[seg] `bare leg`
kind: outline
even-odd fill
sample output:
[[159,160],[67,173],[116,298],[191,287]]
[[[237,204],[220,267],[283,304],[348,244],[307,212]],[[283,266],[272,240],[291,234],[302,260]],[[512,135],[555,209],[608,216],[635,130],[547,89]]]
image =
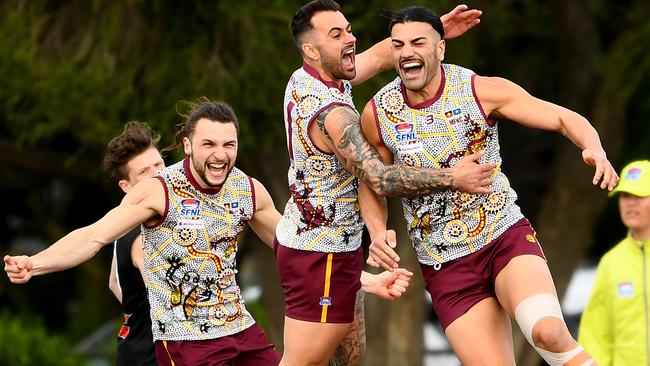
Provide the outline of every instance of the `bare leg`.
[[[555,287],[549,270],[545,260],[535,255],[522,255],[512,259],[496,277],[495,290],[500,303],[509,314],[514,317],[516,308],[523,301],[533,295],[546,293],[557,297]],[[544,317],[535,323],[532,330],[532,338],[535,346],[544,350],[556,353],[560,353],[570,351],[578,346],[577,342],[571,336],[563,320],[553,317]],[[586,351],[582,351],[572,358],[566,365],[576,364],[580,365],[592,358]]]
[[329,366],[352,366],[357,365],[365,349],[366,345],[365,320],[364,307],[364,292],[360,289],[357,294],[355,306],[355,315],[354,320],[348,332],[340,345],[336,350],[333,357],[329,362]]
[[290,318],[285,316],[284,331],[284,353],[280,365],[283,366],[309,366],[326,365],[345,336],[350,327],[351,323],[328,323],[308,322]]
[[507,314],[494,297],[489,297],[476,304],[466,313],[454,321],[446,328],[445,332],[454,352],[464,366],[483,365],[506,366],[515,364],[510,322]]

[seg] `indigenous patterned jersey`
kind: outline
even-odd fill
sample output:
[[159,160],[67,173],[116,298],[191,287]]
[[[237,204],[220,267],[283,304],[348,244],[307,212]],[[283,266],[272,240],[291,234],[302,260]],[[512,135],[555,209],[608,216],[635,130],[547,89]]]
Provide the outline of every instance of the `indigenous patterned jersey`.
[[294,249],[324,252],[348,252],[356,250],[361,245],[361,234],[363,226],[359,212],[358,199],[358,180],[345,169],[334,154],[329,154],[318,149],[311,140],[308,131],[309,125],[317,118],[320,113],[335,105],[348,106],[356,112],[352,99],[351,83],[343,81],[340,89],[335,83],[322,80],[314,69],[305,64],[292,75],[285,92],[284,106],[290,165],[288,175],[291,197],[286,205],[283,217],[277,227],[276,231],[278,242],[283,245]]
[[487,151],[480,163],[498,163],[492,186],[493,194],[481,195],[449,190],[429,196],[402,199],[409,235],[421,263],[429,265],[435,265],[467,255],[482,248],[523,217],[519,208],[515,203],[517,197],[506,176],[501,172],[498,137],[496,121],[488,120],[474,92],[474,72],[456,65],[442,64],[441,86],[434,98],[418,105],[410,105],[399,77],[380,90],[371,101],[375,111],[377,126],[384,144],[393,153],[395,163],[432,168],[445,168],[453,166],[461,157],[483,150]]
[[238,286],[235,280],[238,237],[255,211],[254,188],[251,178],[236,168],[232,169],[221,189],[205,189],[198,184],[190,171],[189,157],[163,170],[156,176],[164,185],[166,193],[166,212],[154,227],[143,227],[145,272],[151,310],[153,334],[155,340],[194,340],[213,339],[237,333],[253,325],[255,321],[246,309]]

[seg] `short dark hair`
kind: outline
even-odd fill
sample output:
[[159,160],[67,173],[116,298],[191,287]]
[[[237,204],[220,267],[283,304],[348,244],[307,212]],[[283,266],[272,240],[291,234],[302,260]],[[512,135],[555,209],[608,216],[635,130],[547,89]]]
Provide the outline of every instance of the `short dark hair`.
[[212,101],[205,97],[201,97],[197,102],[190,102],[184,101],[180,103],[192,108],[188,114],[178,113],[185,118],[184,122],[176,126],[175,141],[173,145],[166,148],[162,151],[169,151],[177,148],[183,145],[183,138],[186,137],[190,138],[194,132],[196,125],[199,120],[204,118],[214,122],[225,123],[223,124],[231,123],[235,126],[237,134],[239,134],[239,122],[235,113],[231,106],[224,102],[220,101]]
[[389,33],[391,33],[394,26],[399,23],[414,22],[422,22],[430,24],[436,32],[440,35],[441,39],[444,38],[444,29],[440,17],[433,11],[425,7],[419,6],[410,6],[397,11],[391,18],[389,25]]
[[340,6],[335,0],[314,0],[301,7],[293,16],[290,25],[291,33],[298,48],[300,48],[302,43],[302,36],[313,28],[313,24],[311,22],[312,17],[317,13],[323,11],[340,11]]
[[128,162],[136,156],[151,148],[156,148],[161,136],[153,131],[146,123],[134,121],[126,123],[121,134],[113,138],[107,146],[107,151],[104,158],[104,166],[109,172],[112,178],[119,180],[128,178],[128,173],[126,169]]

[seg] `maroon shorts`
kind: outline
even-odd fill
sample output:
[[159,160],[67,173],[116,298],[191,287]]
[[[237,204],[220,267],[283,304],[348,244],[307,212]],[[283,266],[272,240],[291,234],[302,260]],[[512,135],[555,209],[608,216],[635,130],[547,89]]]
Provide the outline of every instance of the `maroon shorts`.
[[230,366],[241,365],[264,366],[277,366],[280,361],[280,356],[273,346],[268,340],[266,335],[258,325],[255,324],[243,331],[230,336],[214,339],[195,341],[155,341],[156,358],[159,366]]
[[331,323],[349,323],[353,321],[356,295],[361,286],[360,278],[363,265],[363,248],[351,252],[329,253],[306,251],[284,247],[276,241],[274,247],[277,265],[285,297],[285,315],[294,319],[312,322]]
[[431,295],[434,307],[444,329],[480,301],[489,297],[496,297],[494,286],[496,277],[512,258],[523,255],[531,254],[545,258],[541,247],[536,238],[536,234],[527,219],[522,219],[513,225],[486,246],[474,253],[442,264],[441,268],[437,270],[432,266],[420,264],[427,290]]

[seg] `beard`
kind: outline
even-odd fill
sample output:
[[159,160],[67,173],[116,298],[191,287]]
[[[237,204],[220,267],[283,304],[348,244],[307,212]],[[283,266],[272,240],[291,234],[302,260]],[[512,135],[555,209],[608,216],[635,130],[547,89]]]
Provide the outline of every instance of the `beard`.
[[205,184],[211,188],[219,188],[224,184],[233,168],[229,163],[226,163],[225,170],[225,174],[223,175],[223,179],[219,182],[213,182],[208,176],[206,171],[207,167],[207,161],[199,162],[194,159],[194,155],[191,153],[191,159],[194,169],[198,175]]
[[321,56],[321,64],[324,70],[337,80],[352,80],[356,75],[356,69],[349,71],[345,71],[342,66],[341,55],[333,56],[321,49],[319,49]]

